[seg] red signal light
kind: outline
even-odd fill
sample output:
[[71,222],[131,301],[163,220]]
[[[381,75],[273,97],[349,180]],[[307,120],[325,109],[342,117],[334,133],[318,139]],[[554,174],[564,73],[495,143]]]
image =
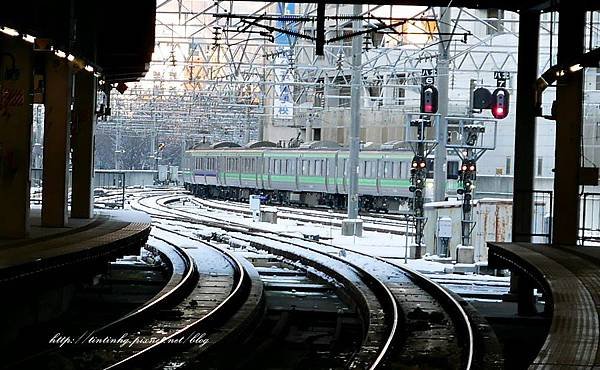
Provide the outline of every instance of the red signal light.
[[491,112],[495,119],[505,119],[509,112],[509,93],[506,89],[502,88],[498,88],[493,92],[492,99],[492,103]]
[[438,109],[438,91],[436,87],[432,85],[422,86],[421,93],[421,101],[420,107],[422,113],[437,113]]

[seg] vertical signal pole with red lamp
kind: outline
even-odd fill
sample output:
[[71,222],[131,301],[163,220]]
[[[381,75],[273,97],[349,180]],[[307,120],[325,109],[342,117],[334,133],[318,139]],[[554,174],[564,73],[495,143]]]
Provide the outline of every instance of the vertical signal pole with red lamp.
[[[448,126],[449,132],[454,132],[454,141],[449,138],[447,147],[454,149],[457,155],[461,158],[462,162],[459,173],[459,182],[460,186],[456,193],[462,197],[461,244],[457,246],[457,256],[461,255],[461,250],[471,250],[471,260],[479,254],[480,247],[472,239],[472,232],[475,226],[475,222],[473,218],[473,200],[476,187],[477,171],[477,161],[486,151],[495,149],[496,144],[498,120],[505,119],[509,115],[510,95],[506,87],[506,82],[511,76],[506,72],[496,72],[495,76],[498,86],[492,93],[484,87],[473,88],[469,117],[448,117]],[[493,119],[473,116],[473,112],[481,114],[489,109]],[[459,262],[467,262],[465,259]],[[466,252],[462,255],[470,254]]]
[[424,205],[426,197],[425,190],[428,169],[426,160],[427,156],[431,153],[437,144],[437,133],[431,133],[430,130],[436,130],[438,125],[439,115],[436,114],[438,109],[438,91],[436,87],[430,84],[422,85],[420,101],[420,113],[416,114],[408,114],[406,121],[410,123],[406,127],[405,139],[413,151],[414,155],[411,165],[411,184],[408,190],[413,193],[413,197],[409,201],[410,208],[414,219],[415,231],[415,235],[414,244],[408,246],[410,252],[411,258],[420,258],[425,247],[423,237],[426,220],[424,212]]

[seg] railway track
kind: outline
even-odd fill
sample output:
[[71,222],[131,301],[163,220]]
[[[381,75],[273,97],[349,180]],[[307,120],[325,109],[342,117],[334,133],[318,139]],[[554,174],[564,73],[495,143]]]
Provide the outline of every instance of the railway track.
[[58,348],[51,348],[35,354],[29,357],[8,365],[8,369],[34,367],[41,363],[45,363],[49,357],[58,356],[77,357],[86,342],[92,338],[111,334],[128,327],[132,327],[155,314],[179,301],[192,284],[197,280],[197,272],[195,264],[188,254],[182,248],[170,243],[163,246],[151,247],[169,267],[170,275],[162,289],[155,295],[130,312],[98,327],[77,336],[77,340],[66,344],[78,346],[76,349],[66,347],[63,353],[62,345]]
[[[399,313],[395,299],[387,287],[369,273],[357,265],[344,260],[342,258],[313,250],[308,254],[289,250],[284,247],[284,242],[279,248],[270,243],[262,243],[246,238],[237,237],[236,240],[240,242],[251,243],[253,248],[264,250],[283,257],[288,260],[300,260],[304,264],[327,275],[324,279],[334,279],[351,291],[350,295],[358,302],[358,306],[366,325],[363,343],[346,366],[351,369],[374,369],[378,367],[388,353],[392,342],[397,338],[397,333]],[[176,217],[185,217],[173,210],[167,209],[162,201],[172,199],[171,195],[165,196],[156,196],[140,201],[140,208],[156,217],[165,216],[165,212],[171,213]]]
[[[322,264],[335,271],[338,263],[343,263],[364,276],[370,276],[370,285],[379,286],[379,295],[387,295],[390,299],[386,305],[393,308],[384,319],[384,326],[388,327],[388,339],[379,343],[379,351],[373,368],[386,364],[428,364],[433,368],[448,368],[467,369],[480,367],[483,361],[489,362],[490,356],[481,352],[483,345],[477,341],[495,341],[488,334],[472,326],[471,321],[479,322],[473,318],[474,312],[463,308],[464,302],[420,274],[382,259],[322,243],[288,235],[281,235],[271,231],[223,220],[204,214],[200,215],[172,206],[186,196],[169,194],[151,196],[140,200],[138,209],[147,211],[167,224],[188,224],[188,232],[195,235],[201,235],[233,244],[240,244],[274,253],[278,253],[310,265],[311,261],[328,258],[327,262]],[[486,362],[487,368],[495,368],[501,361],[499,356],[492,356],[492,366]],[[418,348],[436,348],[436,353]],[[397,329],[402,322],[402,333]]]
[[[280,218],[303,222],[312,223],[329,226],[341,227],[342,221],[347,216],[340,213],[328,212],[320,210],[308,210],[300,208],[290,207],[281,207],[277,206],[278,216]],[[403,216],[393,215],[383,215],[371,214],[370,216],[362,215],[363,225],[363,230],[400,235],[414,235],[412,223]],[[233,212],[245,215],[250,215],[251,213],[246,204],[203,199],[190,196],[190,201],[202,208],[217,209]]]
[[[242,327],[249,324],[262,309],[262,284],[258,278],[258,274],[252,267],[228,251],[201,240],[194,240],[195,245],[188,245],[186,249],[198,266],[198,283],[182,302],[172,309],[164,320],[156,319],[150,325],[151,332],[142,333],[148,338],[161,338],[152,344],[139,346],[134,353],[127,353],[125,357],[105,369],[163,368],[173,363],[183,363],[199,356],[210,348],[217,345]],[[189,243],[188,238],[155,225],[160,231],[160,236],[153,236],[166,244],[176,240],[180,243]]]
[[171,277],[159,293],[133,311],[101,327],[79,335],[74,341],[69,340],[66,347],[54,348],[13,364],[8,368],[45,368],[49,359],[75,369],[147,369],[160,360],[176,355],[180,357],[186,353],[193,353],[193,357],[222,341],[253,320],[262,308],[262,283],[252,266],[229,252],[205,241],[196,240],[192,243],[185,237],[162,229],[159,236],[154,232],[150,237],[148,244],[160,252],[171,266]]

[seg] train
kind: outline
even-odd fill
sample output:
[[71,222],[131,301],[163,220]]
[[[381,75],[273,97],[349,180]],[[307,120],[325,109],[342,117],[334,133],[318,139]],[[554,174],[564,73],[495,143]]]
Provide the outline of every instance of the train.
[[[280,148],[272,146],[255,146],[251,147],[219,146],[186,150],[182,163],[183,180],[185,188],[197,196],[242,201],[248,200],[250,195],[257,194],[267,203],[278,205],[298,205],[310,207],[325,206],[339,209],[346,207],[349,182],[348,175],[349,154],[348,149],[333,145],[326,147],[313,145],[295,148]],[[414,155],[409,148],[389,150],[361,150],[359,155],[358,178],[359,207],[367,211],[402,211],[413,194],[409,191],[410,181],[410,165]],[[447,163],[447,189],[450,194],[455,193],[458,186],[459,158],[449,157]],[[425,197],[430,199],[433,191],[433,157],[428,155],[427,162],[428,172],[425,189]]]

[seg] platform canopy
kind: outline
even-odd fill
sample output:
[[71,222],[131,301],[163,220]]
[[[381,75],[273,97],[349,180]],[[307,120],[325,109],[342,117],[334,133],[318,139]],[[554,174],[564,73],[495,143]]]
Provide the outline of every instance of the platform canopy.
[[[561,0],[382,0],[384,1],[346,0],[337,1],[331,0],[324,1],[306,0],[297,0],[288,2],[301,3],[345,4],[376,4],[422,6],[441,7],[461,7],[477,9],[492,9],[492,8],[516,11],[525,10],[534,10],[549,11],[554,9],[558,9]],[[578,4],[583,4],[589,10],[600,10],[600,1],[596,0],[576,0]],[[240,1],[257,1],[255,0],[237,0]]]
[[101,69],[108,82],[123,82],[139,80],[148,70],[154,46],[156,2],[149,0],[126,1],[120,0],[106,0],[94,2],[69,0],[5,0],[0,11],[0,27],[8,27],[35,37],[47,39],[58,49],[81,57]]

